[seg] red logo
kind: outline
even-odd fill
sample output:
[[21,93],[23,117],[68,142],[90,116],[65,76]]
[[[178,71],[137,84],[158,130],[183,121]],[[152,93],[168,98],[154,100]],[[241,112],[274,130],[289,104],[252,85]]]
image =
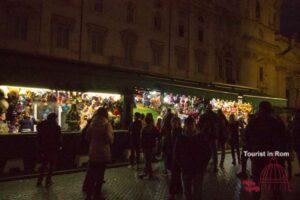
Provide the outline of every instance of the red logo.
[[242,183],[243,187],[246,192],[250,192],[269,191],[286,191],[291,192],[291,187],[289,182],[288,177],[282,165],[280,165],[275,157],[274,157],[270,159],[270,163],[269,164],[265,166],[260,175],[260,181],[257,185],[254,181],[250,180],[243,180]]

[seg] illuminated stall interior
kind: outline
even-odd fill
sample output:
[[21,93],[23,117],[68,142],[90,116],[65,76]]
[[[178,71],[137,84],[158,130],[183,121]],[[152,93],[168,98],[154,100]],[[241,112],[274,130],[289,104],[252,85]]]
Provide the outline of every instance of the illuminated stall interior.
[[182,121],[189,116],[197,117],[204,112],[205,108],[205,102],[210,102],[213,108],[213,111],[217,112],[220,108],[228,119],[230,114],[234,114],[237,119],[243,118],[243,119],[247,120],[248,114],[252,112],[252,105],[249,103],[244,103],[240,100],[225,100],[217,98],[213,98],[209,101],[203,96],[197,96],[181,94],[162,92],[155,90],[136,90],[135,97],[135,107],[134,112],[138,112],[144,114],[149,112],[153,114],[155,120],[159,117],[163,118],[165,111],[166,113],[167,108],[171,108],[171,109]]
[[[85,92],[69,91],[55,90],[43,88],[35,88],[11,86],[0,86],[0,88],[3,92],[9,104],[9,107],[5,114],[5,120],[3,118],[0,132],[8,132],[12,133],[25,132],[32,132],[36,131],[36,123],[45,119],[49,113],[54,112],[58,114],[58,122],[61,126],[63,131],[78,131],[86,125],[87,120],[91,118],[96,110],[100,107],[104,106],[108,108],[110,119],[115,128],[120,127],[120,122],[122,106],[122,96],[119,94],[99,93],[93,92]],[[22,121],[26,118],[32,120],[35,124],[31,130],[21,130]],[[75,112],[70,112],[72,106],[75,110]]]

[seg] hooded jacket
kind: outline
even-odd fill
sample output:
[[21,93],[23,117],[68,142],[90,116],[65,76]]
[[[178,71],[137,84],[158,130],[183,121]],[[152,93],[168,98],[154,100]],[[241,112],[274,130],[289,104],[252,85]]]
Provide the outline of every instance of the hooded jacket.
[[94,118],[86,131],[87,136],[87,140],[88,140],[90,144],[89,149],[89,153],[90,161],[97,162],[107,162],[111,161],[111,153],[110,146],[113,142],[114,137],[113,130],[112,126],[111,125],[106,118]]

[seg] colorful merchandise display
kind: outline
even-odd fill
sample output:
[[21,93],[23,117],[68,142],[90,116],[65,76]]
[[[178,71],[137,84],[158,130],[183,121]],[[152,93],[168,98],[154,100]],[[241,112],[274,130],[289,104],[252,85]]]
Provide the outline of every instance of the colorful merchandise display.
[[221,109],[227,118],[232,114],[236,115],[238,119],[241,118],[246,119],[248,115],[248,114],[252,112],[252,108],[251,104],[234,101],[229,101],[218,99],[213,98],[210,102],[213,107],[213,110],[216,111],[220,109]]
[[158,91],[153,91],[137,90],[135,97],[135,108],[134,112],[139,112],[145,114],[149,112],[153,114],[154,118],[160,117],[163,118],[165,111],[166,113],[167,108],[171,108],[174,114],[177,114],[182,121],[189,116],[192,116],[196,118],[204,112],[206,102],[210,102],[213,108],[213,111],[217,112],[217,110],[221,109],[227,118],[232,114],[236,115],[237,119],[241,118],[247,120],[248,114],[252,112],[252,105],[248,103],[242,103],[242,101],[233,101],[225,100],[214,98],[209,101],[203,97],[197,96],[181,95],[183,94],[166,93],[162,94]]
[[[70,129],[70,120],[67,119],[71,106],[74,105],[75,110],[78,114],[78,125],[76,129],[79,129],[84,127],[88,119],[92,117],[94,113],[99,107],[104,106],[108,108],[111,121],[115,127],[119,127],[122,108],[122,102],[121,95],[117,94],[83,92],[75,92],[54,90],[37,88],[20,87],[4,86],[0,86],[0,89],[3,91],[9,106],[6,112],[6,123],[10,132],[15,133],[20,132],[20,125],[25,116],[29,116],[30,120],[35,124],[40,121],[45,119],[49,113],[54,112],[58,114],[58,121],[62,128],[62,130],[68,130],[72,129],[74,132],[74,126]],[[73,124],[77,122],[73,122]]]

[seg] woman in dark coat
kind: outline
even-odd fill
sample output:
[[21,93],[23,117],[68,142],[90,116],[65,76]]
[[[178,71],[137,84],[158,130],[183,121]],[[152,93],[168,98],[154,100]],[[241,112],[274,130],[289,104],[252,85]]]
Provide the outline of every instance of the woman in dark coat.
[[181,192],[182,191],[181,180],[181,173],[180,168],[177,162],[174,162],[174,151],[175,143],[177,139],[182,133],[181,121],[179,117],[175,116],[171,119],[171,124],[172,128],[170,134],[166,135],[164,147],[165,147],[164,152],[166,155],[167,163],[167,167],[171,172],[171,179],[169,191],[169,199],[175,199],[175,195]]

